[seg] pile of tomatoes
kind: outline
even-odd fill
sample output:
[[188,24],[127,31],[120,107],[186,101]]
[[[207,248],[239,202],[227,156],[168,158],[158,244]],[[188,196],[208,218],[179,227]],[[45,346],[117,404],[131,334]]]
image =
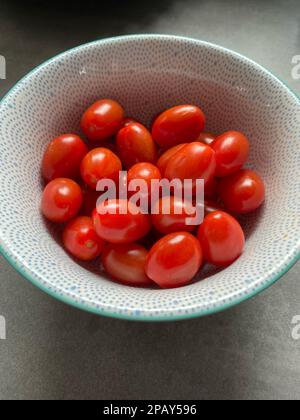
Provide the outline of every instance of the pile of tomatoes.
[[[82,116],[81,127],[85,140],[75,134],[64,134],[52,140],[45,151],[42,164],[42,175],[47,184],[43,192],[41,206],[42,214],[51,222],[64,224],[63,237],[64,247],[71,255],[80,260],[89,261],[100,257],[105,270],[113,279],[128,285],[147,286],[155,284],[163,288],[179,287],[191,282],[204,263],[225,267],[237,260],[243,252],[245,243],[244,232],[236,217],[257,210],[265,201],[265,188],[262,178],[252,170],[243,169],[249,154],[249,141],[241,132],[229,131],[217,136],[205,132],[205,116],[199,107],[191,105],[180,105],[169,109],[154,118],[150,131],[145,126],[133,119],[126,117],[123,107],[114,100],[103,99],[90,106]],[[96,203],[100,193],[96,191],[98,180],[109,179],[118,184],[120,170],[128,170],[128,181],[144,179],[150,186],[152,180],[168,179],[191,180],[203,179],[205,187],[205,220],[197,227],[186,224],[186,219],[190,214],[189,204],[180,197],[172,196],[169,215],[162,211],[165,197],[159,198],[156,211],[151,214],[144,212],[129,200],[118,198],[102,201],[100,205],[108,211],[100,211]]]

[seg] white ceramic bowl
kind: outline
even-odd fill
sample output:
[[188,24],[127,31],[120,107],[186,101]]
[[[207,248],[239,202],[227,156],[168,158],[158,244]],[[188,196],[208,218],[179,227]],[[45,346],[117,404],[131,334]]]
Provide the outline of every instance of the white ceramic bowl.
[[[39,66],[23,79],[5,96],[0,105],[0,243],[2,253],[15,268],[36,285],[56,298],[85,310],[105,315],[136,320],[172,320],[208,314],[224,309],[253,296],[277,280],[298,260],[300,251],[300,159],[299,148],[300,126],[300,103],[298,98],[280,81],[259,65],[229,50],[201,41],[172,36],[138,35],[104,40],[81,46],[60,55]],[[266,182],[267,198],[265,207],[245,220],[247,243],[245,253],[235,264],[221,272],[206,268],[200,280],[186,287],[170,290],[138,289],[113,283],[103,275],[98,263],[91,266],[78,265],[59,245],[59,233],[46,224],[39,212],[41,191],[40,164],[47,142],[56,135],[77,129],[81,114],[90,103],[101,97],[115,98],[126,107],[127,114],[148,124],[154,114],[172,105],[184,103],[200,104],[207,116],[209,131],[218,132],[233,129],[244,131],[251,141],[250,165],[260,173]]]

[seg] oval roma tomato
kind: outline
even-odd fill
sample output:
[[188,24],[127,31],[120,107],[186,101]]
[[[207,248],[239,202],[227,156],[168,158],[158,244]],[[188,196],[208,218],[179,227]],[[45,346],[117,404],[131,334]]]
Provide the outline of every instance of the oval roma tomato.
[[77,215],[82,204],[82,191],[78,184],[72,180],[65,178],[57,178],[49,183],[45,188],[43,192],[41,207],[42,212],[47,219],[53,222],[62,223],[69,221]]
[[125,244],[121,245],[111,244],[106,246],[102,255],[102,261],[105,271],[114,279],[124,284],[134,286],[148,286],[154,283],[146,276],[145,267],[148,251],[142,246],[136,243],[131,244]]
[[70,222],[68,224],[65,228],[63,234],[63,242],[64,246],[70,254],[79,259],[85,261],[89,261],[94,259],[98,257],[101,253],[104,247],[104,241],[96,234],[93,223],[92,217],[78,217]]
[[199,270],[202,264],[202,250],[199,242],[192,234],[185,232],[179,232],[170,234],[162,238],[153,246],[148,255],[145,269],[147,276],[162,288],[173,288],[185,285],[193,279]]
[[89,140],[94,141],[98,141],[106,139],[116,134],[122,126],[125,117],[124,110],[121,105],[117,102],[113,100],[109,99],[103,99],[96,102],[88,108],[85,112],[82,117],[81,124],[81,128],[83,132]]
[[195,142],[187,145],[176,153],[168,163],[165,173],[165,177],[170,180],[179,179],[182,181],[192,179],[195,183],[197,179],[203,179],[205,184],[205,185],[211,180],[215,173],[216,166],[215,153],[212,148],[199,142]]
[[216,211],[205,217],[203,224],[199,227],[198,238],[202,247],[204,258],[206,261],[217,266],[228,266],[238,259],[243,252],[245,244],[245,238],[244,233],[238,221],[228,214],[222,211]]
[[199,107],[191,105],[180,105],[169,109],[160,114],[153,124],[152,131],[153,139],[163,148],[171,147],[186,142],[191,142],[196,141],[200,133],[204,129],[205,123],[205,115]]
[[117,183],[119,179],[119,173],[122,169],[122,164],[118,156],[108,149],[102,148],[96,148],[89,152],[84,158],[81,164],[81,174],[82,178],[87,185],[92,188],[96,189],[98,181],[102,179],[110,179]]
[[129,124],[120,130],[117,136],[117,147],[118,153],[125,167],[128,169],[135,164],[141,162],[156,163],[158,154],[156,145],[155,144],[150,133],[145,126],[139,123],[135,122]]
[[207,145],[211,145],[215,140],[216,138],[217,137],[212,134],[207,132],[201,132],[196,140],[203,143]]
[[[161,175],[159,170],[155,165],[148,163],[139,163],[135,165],[131,167],[131,168],[128,172],[127,178],[128,184],[129,185],[131,181],[145,181],[147,186],[147,199],[150,200],[151,198],[151,184],[153,180],[161,181]],[[131,196],[135,192],[130,192]]]
[[211,146],[214,150],[216,154],[216,164],[217,162],[216,175],[218,177],[224,177],[236,172],[241,169],[248,159],[250,147],[248,139],[241,133],[236,131],[228,131],[217,137]]
[[160,233],[167,234],[182,231],[192,232],[196,226],[187,224],[187,219],[195,217],[196,213],[196,210],[193,205],[186,200],[182,200],[181,198],[177,197],[162,197],[156,205],[152,213],[151,218],[153,225]]
[[185,143],[173,147],[165,151],[160,157],[157,162],[157,167],[158,167],[160,171],[162,176],[164,176],[166,168],[168,164],[172,158],[177,152],[187,145],[187,143]]
[[149,215],[141,212],[134,204],[127,200],[108,200],[99,205],[93,213],[93,218],[96,231],[100,237],[110,243],[121,244],[132,243],[142,238],[147,235],[151,228],[151,220]]
[[75,179],[79,177],[80,173],[80,164],[84,157],[89,152],[87,147],[80,137],[74,134],[64,134],[52,140],[45,151],[42,163],[42,174],[45,180],[49,182],[56,178],[70,178]]
[[234,213],[238,213],[242,214],[254,211],[260,207],[265,200],[265,186],[263,181],[257,173],[251,170],[242,170],[222,179],[219,185],[219,194],[227,210]]

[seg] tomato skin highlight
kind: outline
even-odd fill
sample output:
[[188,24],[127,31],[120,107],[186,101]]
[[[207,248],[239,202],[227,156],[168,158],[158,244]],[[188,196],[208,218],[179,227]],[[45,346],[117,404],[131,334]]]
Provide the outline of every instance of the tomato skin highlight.
[[[192,204],[178,197],[162,197],[156,205],[153,213],[151,216],[152,224],[160,233],[167,234],[183,231],[191,232],[195,229],[194,225],[186,225],[186,219],[195,217],[197,211],[193,208]],[[168,204],[169,199],[170,201],[170,214],[164,214],[163,210],[166,202]],[[180,213],[182,214],[175,214]]]
[[261,177],[255,172],[251,170],[242,170],[228,177],[222,179],[219,185],[219,194],[225,206],[225,208],[231,212],[239,214],[244,214],[252,212],[258,209],[265,201],[265,186]]
[[177,179],[183,180],[192,179],[195,185],[197,179],[203,179],[205,186],[212,179],[215,173],[216,166],[215,153],[212,148],[199,142],[194,142],[187,145],[176,153],[168,163],[165,173],[165,177],[170,180]]
[[82,216],[75,219],[69,222],[65,228],[63,234],[63,240],[64,246],[68,252],[78,259],[85,261],[90,261],[98,257],[101,253],[104,247],[105,242],[96,234],[93,223],[91,217]]
[[199,242],[192,234],[185,232],[179,232],[170,234],[162,238],[153,246],[148,255],[145,269],[147,276],[162,288],[173,288],[182,286],[188,284],[195,276],[201,267],[203,259],[202,254],[202,250]]
[[57,178],[49,183],[45,188],[42,195],[41,209],[44,216],[49,220],[56,223],[63,223],[69,221],[77,215],[82,205],[82,190],[76,182],[70,179],[64,178]]
[[216,136],[211,133],[205,132],[201,132],[198,137],[197,140],[199,142],[201,142],[207,145],[211,146],[214,141],[215,141],[216,137]]
[[91,141],[99,141],[104,140],[115,135],[122,126],[124,119],[125,115],[124,110],[121,105],[117,102],[111,99],[103,99],[96,102],[89,107],[84,113],[81,120],[81,128],[86,137]]
[[234,131],[228,131],[217,137],[215,141],[211,145],[215,152],[217,166],[216,169],[216,177],[224,177],[230,175],[235,172],[241,169],[248,159],[249,155],[250,145],[248,140],[242,133]]
[[118,183],[119,177],[119,173],[122,169],[122,164],[118,156],[114,154],[111,150],[104,148],[97,148],[90,151],[84,158],[81,164],[81,174],[82,178],[87,185],[96,191],[98,181],[105,178],[113,180],[116,183]]
[[42,175],[45,180],[49,182],[57,178],[66,178],[77,179],[80,174],[80,164],[84,157],[88,152],[88,148],[80,137],[74,134],[64,134],[53,139],[49,144],[44,154],[42,164]]
[[126,285],[144,287],[152,285],[154,284],[146,275],[145,270],[145,266],[148,253],[147,249],[136,243],[119,245],[111,244],[106,246],[102,255],[102,263],[106,272],[114,279]]
[[[127,200],[108,200],[102,203],[93,213],[93,219],[96,232],[102,239],[110,243],[119,244],[126,244],[134,242],[146,236],[151,229],[151,221],[150,216],[139,211],[135,205]],[[106,210],[107,214],[99,214],[102,210]],[[117,214],[108,214],[113,212]],[[128,214],[121,214],[126,212]]]
[[196,141],[200,133],[204,129],[205,123],[205,115],[199,107],[192,105],[180,105],[168,109],[158,116],[153,125],[152,132],[153,139],[158,143],[160,147],[171,147],[186,142],[191,142]]
[[206,261],[217,266],[227,266],[231,264],[239,258],[243,252],[245,244],[245,235],[238,221],[228,214],[222,211],[215,211],[206,216],[202,225],[200,225],[198,232],[198,238],[202,247],[204,258]]
[[129,170],[134,164],[144,162],[155,164],[157,160],[158,154],[157,148],[152,138],[151,134],[146,127],[141,124],[136,122],[133,122],[128,124],[119,131],[116,140],[118,153],[124,165]]
[[160,171],[162,176],[166,175],[165,174],[166,169],[169,163],[173,156],[175,156],[178,151],[184,148],[187,144],[188,143],[185,143],[178,145],[171,148],[165,151],[160,157],[157,162],[157,167],[158,167]]

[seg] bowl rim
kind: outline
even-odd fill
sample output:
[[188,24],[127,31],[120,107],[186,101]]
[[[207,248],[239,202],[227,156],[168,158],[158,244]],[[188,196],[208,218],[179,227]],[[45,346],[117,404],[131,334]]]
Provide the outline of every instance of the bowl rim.
[[[299,248],[295,256],[292,255],[285,265],[270,278],[266,283],[252,291],[233,299],[229,302],[212,308],[199,310],[194,312],[174,315],[153,315],[149,316],[117,313],[112,310],[106,310],[92,306],[87,303],[80,303],[68,296],[55,291],[48,288],[40,282],[29,268],[28,272],[20,265],[18,265],[19,259],[17,254],[10,256],[9,249],[1,237],[0,240],[0,253],[15,270],[35,286],[52,297],[64,303],[90,313],[123,320],[140,321],[172,321],[190,319],[214,314],[236,306],[250,299],[259,294],[274,284],[296,264],[300,258],[300,250]],[[38,65],[15,83],[0,99],[0,107],[18,87],[22,83],[51,62],[66,55],[86,47],[97,45],[104,43],[131,39],[142,40],[150,39],[181,40],[196,43],[222,51],[248,62],[263,71],[283,85],[298,102],[300,107],[300,96],[291,89],[289,85],[271,71],[242,54],[225,47],[206,41],[191,37],[175,35],[159,34],[131,34],[105,38],[82,44],[57,54]]]

